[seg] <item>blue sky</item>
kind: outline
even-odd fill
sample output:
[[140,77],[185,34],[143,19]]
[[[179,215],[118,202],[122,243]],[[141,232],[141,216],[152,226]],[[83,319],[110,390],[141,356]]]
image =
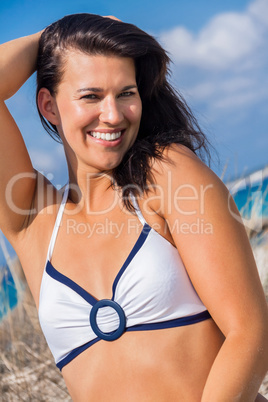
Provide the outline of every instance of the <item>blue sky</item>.
[[[168,0],[164,2],[159,0],[136,0],[130,3],[125,0],[102,1],[66,0],[62,1],[10,0],[0,0],[0,43],[4,42],[42,29],[55,20],[67,14],[82,12],[89,12],[102,15],[114,15],[124,21],[136,24],[156,37],[169,52],[173,60],[172,71],[172,81],[190,104],[202,127],[218,152],[220,160],[211,166],[214,171],[226,181],[230,179],[255,170],[268,164],[268,78],[267,74],[268,68],[267,40],[268,36],[268,0]],[[40,124],[35,108],[35,82],[33,76],[21,89],[18,94],[7,102],[10,109],[23,135],[35,167],[45,173],[57,185],[63,185],[67,178],[67,174],[62,148],[47,135]]]

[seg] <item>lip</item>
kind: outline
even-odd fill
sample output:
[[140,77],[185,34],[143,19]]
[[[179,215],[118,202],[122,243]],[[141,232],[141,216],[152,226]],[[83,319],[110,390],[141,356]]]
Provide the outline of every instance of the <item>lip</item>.
[[[122,128],[119,128],[115,129],[96,129],[88,131],[87,132],[88,137],[90,141],[94,141],[94,142],[106,147],[115,147],[119,145],[122,141],[123,138],[126,131],[127,130]],[[120,131],[122,132],[121,136],[117,139],[111,141],[107,141],[99,138],[99,139],[94,137],[90,134],[93,130],[95,132],[106,133],[110,133],[110,134],[119,132]]]

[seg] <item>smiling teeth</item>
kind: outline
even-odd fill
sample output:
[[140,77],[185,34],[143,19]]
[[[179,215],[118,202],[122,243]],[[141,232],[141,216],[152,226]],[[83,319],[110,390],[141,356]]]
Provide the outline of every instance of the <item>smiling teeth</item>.
[[111,141],[117,139],[122,136],[122,131],[115,133],[109,133],[93,132],[89,133],[95,138],[100,139],[108,141]]

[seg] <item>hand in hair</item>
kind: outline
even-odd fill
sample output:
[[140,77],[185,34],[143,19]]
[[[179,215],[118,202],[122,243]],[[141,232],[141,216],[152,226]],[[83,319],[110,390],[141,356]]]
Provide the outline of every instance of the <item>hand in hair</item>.
[[113,19],[118,21],[122,21],[116,17],[112,16],[103,16],[104,18],[108,18]]

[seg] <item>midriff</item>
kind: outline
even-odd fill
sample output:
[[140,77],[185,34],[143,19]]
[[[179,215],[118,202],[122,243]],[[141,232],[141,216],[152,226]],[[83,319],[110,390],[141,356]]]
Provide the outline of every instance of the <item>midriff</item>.
[[150,331],[128,332],[115,341],[109,342],[101,340],[78,356],[63,368],[62,373],[71,396],[74,402],[145,402],[149,401],[156,402],[172,401],[185,402],[200,402],[203,389],[211,367],[225,338],[211,318],[198,323],[182,327]]

